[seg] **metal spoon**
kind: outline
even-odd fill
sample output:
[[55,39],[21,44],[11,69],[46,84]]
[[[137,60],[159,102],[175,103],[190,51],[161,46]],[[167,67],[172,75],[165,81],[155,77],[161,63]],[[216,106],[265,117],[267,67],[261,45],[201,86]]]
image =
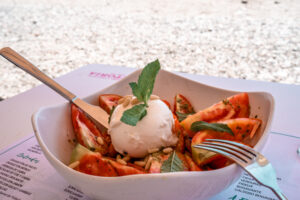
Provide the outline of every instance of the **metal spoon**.
[[69,101],[73,103],[77,106],[86,114],[93,120],[100,129],[104,130],[108,129],[109,125],[108,124],[108,115],[103,109],[98,106],[91,105],[80,99],[75,95],[60,85],[48,76],[41,71],[31,63],[12,49],[8,47],[7,47],[0,49],[0,55],[1,55],[9,61],[11,62],[26,72],[30,74],[34,77],[38,79],[45,84]]

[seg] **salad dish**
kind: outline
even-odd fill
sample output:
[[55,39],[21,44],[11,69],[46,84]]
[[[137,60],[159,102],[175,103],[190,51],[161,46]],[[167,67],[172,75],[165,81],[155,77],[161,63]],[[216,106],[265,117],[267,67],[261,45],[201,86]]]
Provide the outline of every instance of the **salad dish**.
[[199,83],[160,69],[160,65],[157,59],[142,69],[131,74],[115,84],[86,98],[87,102],[98,105],[109,114],[109,129],[103,132],[78,108],[73,104],[68,103],[61,105],[43,108],[34,114],[32,120],[36,136],[46,157],[58,172],[69,182],[80,189],[91,198],[100,199],[114,199],[118,198],[133,199],[167,199],[171,198],[182,199],[206,199],[220,192],[233,183],[239,176],[241,171],[237,165],[221,155],[205,150],[194,148],[193,145],[200,144],[206,139],[225,139],[240,142],[261,151],[266,141],[273,113],[274,101],[270,94],[263,92],[238,92],[219,89]]

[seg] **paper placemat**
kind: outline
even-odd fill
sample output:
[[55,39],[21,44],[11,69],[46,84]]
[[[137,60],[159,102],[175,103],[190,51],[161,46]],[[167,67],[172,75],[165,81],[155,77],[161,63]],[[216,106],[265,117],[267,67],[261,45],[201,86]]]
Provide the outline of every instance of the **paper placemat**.
[[[0,151],[0,199],[7,200],[51,200],[55,199],[74,200],[90,200],[83,193],[68,183],[57,173],[44,156],[38,143],[34,135],[32,133],[31,136],[20,141],[8,148]],[[300,137],[296,137],[291,135],[273,132],[271,132],[269,139],[262,153],[266,156],[273,165],[277,172],[279,185],[287,197],[292,200],[298,198],[298,191],[300,187],[300,155],[296,152],[300,146]],[[211,199],[212,200],[276,200],[276,196],[268,189],[260,185],[246,173],[243,173],[239,180],[229,188]]]

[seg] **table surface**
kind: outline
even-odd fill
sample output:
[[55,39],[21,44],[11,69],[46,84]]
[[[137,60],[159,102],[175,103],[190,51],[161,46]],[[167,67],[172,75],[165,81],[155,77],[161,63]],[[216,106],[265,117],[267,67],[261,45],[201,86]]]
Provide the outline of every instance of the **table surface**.
[[[268,142],[272,141],[272,145],[278,146],[282,145],[284,141],[278,138],[283,135],[287,135],[292,137],[285,137],[285,146],[295,145],[294,147],[299,148],[299,144],[298,140],[292,142],[293,137],[300,139],[300,129],[298,125],[298,114],[300,111],[300,106],[297,105],[300,98],[300,86],[266,82],[252,81],[206,76],[178,73],[178,74],[202,83],[231,90],[240,91],[265,91],[271,93],[275,99],[275,109],[273,122],[271,128],[271,133],[280,133],[274,135]],[[31,124],[31,115],[41,107],[65,102],[66,100],[44,85],[41,85],[37,87],[14,97],[0,102],[0,128],[2,132],[2,140],[0,140],[0,150],[9,146],[33,134],[33,130]],[[108,86],[135,70],[136,69],[117,66],[111,66],[94,64],[83,67],[57,79],[58,82],[78,96],[83,98]],[[284,183],[292,183],[295,175],[291,177],[284,173],[286,167],[282,168],[281,163],[277,163],[277,156],[281,153],[281,149],[265,148],[263,153],[270,155],[275,155],[275,159],[271,160],[272,164],[277,165],[277,170],[284,179]],[[296,195],[296,189],[298,181],[295,182],[287,188],[282,187],[292,196]],[[221,193],[212,199],[222,198],[225,196],[232,196],[232,188]],[[294,162],[298,157],[296,159],[293,151],[294,158],[287,157],[285,162],[292,166]]]
[[[300,108],[299,104],[300,94],[300,86],[267,82],[233,79],[207,76],[178,73],[179,74],[202,83],[231,90],[242,91],[266,91],[271,93],[275,99],[275,109],[273,122],[271,127],[271,131],[292,135],[298,137],[300,136],[299,119]],[[0,142],[0,150],[25,137],[33,132],[31,121],[31,115],[41,107],[65,102],[66,100],[44,85],[41,85],[37,87],[6,100],[0,102],[0,127],[2,134],[2,139]],[[112,66],[95,64],[93,65],[88,65],[56,79],[60,83],[75,94],[82,98],[106,87],[128,74],[136,69],[117,66]]]

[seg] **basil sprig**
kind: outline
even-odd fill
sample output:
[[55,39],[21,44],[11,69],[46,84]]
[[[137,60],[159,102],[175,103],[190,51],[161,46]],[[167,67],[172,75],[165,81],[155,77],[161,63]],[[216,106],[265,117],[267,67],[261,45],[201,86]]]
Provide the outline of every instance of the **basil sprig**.
[[146,109],[148,106],[148,100],[149,100],[153,90],[155,80],[159,70],[160,70],[160,64],[158,60],[154,60],[156,61],[150,63],[144,67],[144,68],[139,76],[138,81],[137,83],[133,82],[129,83],[130,86],[132,90],[133,95],[137,97],[137,99],[144,104],[140,104],[136,105],[129,109],[124,112],[122,118],[121,116],[121,121],[127,124],[132,126],[136,126],[137,122],[141,120],[143,117],[147,115],[147,111]]
[[182,113],[177,111],[176,114],[180,123],[182,121],[185,119],[190,115],[195,114],[193,113]]
[[197,132],[203,130],[212,130],[220,132],[226,132],[234,136],[234,134],[231,129],[226,125],[228,124],[216,123],[209,123],[202,121],[196,121],[198,122],[194,122],[191,126],[191,129],[193,132]]
[[177,155],[175,151],[173,151],[173,152],[169,157],[168,159],[164,161],[162,165],[161,170],[162,173],[169,172],[174,172],[183,171],[184,169],[183,163],[179,157]]

